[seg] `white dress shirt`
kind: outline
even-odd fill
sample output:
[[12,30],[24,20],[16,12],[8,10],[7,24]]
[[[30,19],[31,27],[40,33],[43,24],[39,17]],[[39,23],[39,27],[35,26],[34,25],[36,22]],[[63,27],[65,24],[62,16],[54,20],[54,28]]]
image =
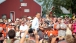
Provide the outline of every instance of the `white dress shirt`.
[[37,30],[39,27],[39,19],[36,17],[35,17],[32,22],[32,29],[33,29]]

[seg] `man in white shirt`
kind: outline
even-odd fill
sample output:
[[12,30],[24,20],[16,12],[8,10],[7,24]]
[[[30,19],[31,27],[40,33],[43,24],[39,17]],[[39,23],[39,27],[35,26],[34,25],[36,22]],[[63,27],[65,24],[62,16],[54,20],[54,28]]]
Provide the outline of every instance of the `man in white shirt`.
[[28,27],[25,23],[23,20],[20,26],[21,38],[24,34],[24,32],[27,28],[28,30]]
[[41,17],[40,13],[37,13],[35,18],[33,19],[32,24],[32,29],[38,30],[40,22],[39,24],[39,21],[40,17]]

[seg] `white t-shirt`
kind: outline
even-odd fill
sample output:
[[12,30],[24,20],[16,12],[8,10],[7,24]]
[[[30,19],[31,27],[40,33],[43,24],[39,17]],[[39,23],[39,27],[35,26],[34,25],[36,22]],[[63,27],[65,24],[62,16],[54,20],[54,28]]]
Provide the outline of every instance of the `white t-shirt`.
[[16,36],[20,36],[20,31],[17,31],[16,34]]
[[[22,24],[20,27],[20,30],[24,31],[29,28],[27,27],[29,26],[25,25],[23,26]],[[21,34],[21,38],[24,34],[24,33],[23,31]]]

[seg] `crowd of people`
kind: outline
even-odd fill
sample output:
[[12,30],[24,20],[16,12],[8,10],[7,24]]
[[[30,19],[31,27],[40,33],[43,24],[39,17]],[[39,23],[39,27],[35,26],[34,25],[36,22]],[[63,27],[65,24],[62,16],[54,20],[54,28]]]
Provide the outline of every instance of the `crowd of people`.
[[46,17],[41,17],[40,13],[37,13],[35,17],[28,16],[28,17],[17,18],[15,19],[17,20],[13,21],[9,19],[8,20],[6,19],[0,19],[0,43],[76,43],[75,41],[76,39],[76,19],[74,18],[70,18],[69,16],[65,16],[65,18],[61,17],[58,17],[46,15]]

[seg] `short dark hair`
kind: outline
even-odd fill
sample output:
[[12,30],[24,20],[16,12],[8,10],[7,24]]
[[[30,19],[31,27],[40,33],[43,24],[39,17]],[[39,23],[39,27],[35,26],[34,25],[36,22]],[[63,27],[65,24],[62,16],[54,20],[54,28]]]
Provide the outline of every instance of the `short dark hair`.
[[10,39],[13,39],[14,38],[16,33],[15,32],[14,30],[9,30],[8,35]]

